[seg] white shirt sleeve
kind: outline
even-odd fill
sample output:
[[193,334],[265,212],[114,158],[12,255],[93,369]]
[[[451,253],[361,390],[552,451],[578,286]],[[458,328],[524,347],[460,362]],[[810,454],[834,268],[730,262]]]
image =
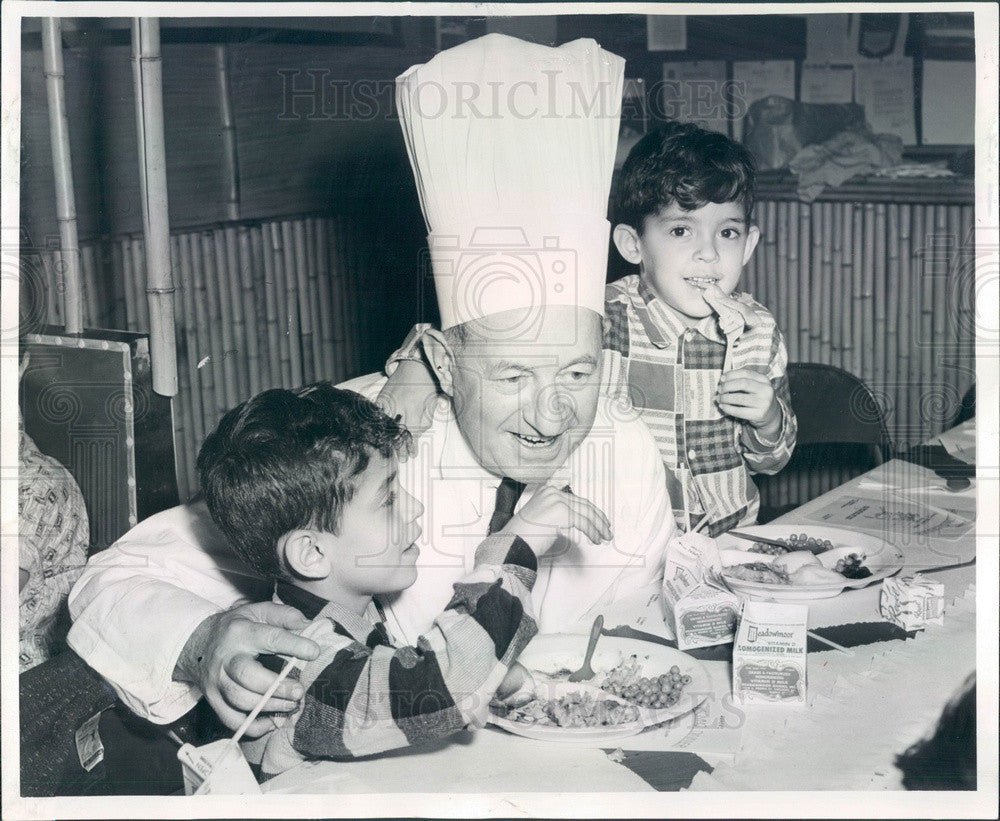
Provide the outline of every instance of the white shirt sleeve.
[[94,669],[109,681],[125,704],[137,714],[156,723],[170,723],[191,709],[202,695],[196,687],[171,680],[179,654],[195,628],[209,615],[245,601],[267,599],[268,586],[246,573],[210,520],[204,504],[171,508],[144,521],[108,549],[92,557],[69,597],[70,612],[74,620],[67,642]]

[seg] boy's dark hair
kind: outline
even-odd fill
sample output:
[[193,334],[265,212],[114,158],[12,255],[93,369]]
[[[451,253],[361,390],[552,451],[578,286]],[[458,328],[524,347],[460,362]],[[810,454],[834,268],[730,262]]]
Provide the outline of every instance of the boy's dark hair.
[[725,136],[690,123],[671,122],[645,136],[633,146],[623,166],[615,214],[615,223],[624,223],[642,234],[645,219],[676,203],[681,209],[690,211],[709,203],[737,202],[742,206],[746,220],[750,222],[755,200],[755,164],[751,153],[744,147]]
[[315,383],[295,390],[269,389],[230,410],[203,443],[197,462],[201,488],[213,520],[247,564],[268,579],[284,575],[275,550],[279,538],[293,529],[308,527],[337,534],[345,505],[354,496],[356,477],[366,469],[372,450],[387,458],[407,446],[410,434],[397,419],[389,418],[378,406],[356,393],[335,388],[330,383]]

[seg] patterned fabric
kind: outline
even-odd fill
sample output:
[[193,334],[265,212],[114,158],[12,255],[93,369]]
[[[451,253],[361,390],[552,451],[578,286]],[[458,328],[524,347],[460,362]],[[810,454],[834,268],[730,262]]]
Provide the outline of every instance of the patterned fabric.
[[[777,473],[787,462],[794,447],[797,424],[791,408],[786,372],[787,354],[782,336],[768,310],[744,293],[732,295],[753,310],[759,320],[742,332],[723,337],[714,314],[687,329],[669,307],[636,275],[629,275],[607,286],[604,338],[604,387],[613,398],[636,408],[654,436],[667,471],[667,482],[676,521],[687,529],[708,513],[708,531],[714,536],[739,524],[755,522],[760,500],[751,473]],[[776,442],[762,442],[751,425],[721,414],[713,399],[725,364],[734,369],[749,368],[769,376],[782,411],[781,432]],[[686,509],[692,521],[683,525]]]
[[48,659],[63,636],[58,635],[56,622],[59,611],[71,588],[83,571],[89,547],[89,522],[82,494],[69,471],[56,460],[40,452],[34,442],[22,429],[20,433],[19,470],[19,567],[29,575],[19,595],[19,659],[22,672]]
[[303,667],[299,679],[306,691],[302,710],[284,726],[244,746],[249,761],[260,760],[262,774],[269,777],[309,758],[353,758],[443,738],[468,726],[484,725],[489,701],[514,661],[537,631],[529,600],[538,564],[530,548],[517,536],[499,535],[486,538],[476,551],[474,571],[455,585],[453,598],[431,628],[414,646],[394,647],[374,602],[362,618],[291,585],[278,583],[275,599],[297,607],[314,622],[303,632],[322,647],[320,656]]

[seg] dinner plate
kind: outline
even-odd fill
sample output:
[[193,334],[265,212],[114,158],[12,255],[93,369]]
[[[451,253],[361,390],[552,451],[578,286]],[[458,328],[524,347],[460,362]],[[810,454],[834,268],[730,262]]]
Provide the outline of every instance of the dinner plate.
[[574,728],[528,724],[507,719],[491,712],[488,721],[512,733],[532,739],[565,743],[591,743],[609,741],[634,735],[645,729],[687,714],[701,704],[713,689],[708,672],[699,661],[676,649],[640,640],[606,636],[600,637],[591,664],[596,676],[588,682],[570,683],[566,680],[571,671],[579,669],[587,643],[587,635],[546,634],[537,636],[522,653],[518,661],[531,671],[535,679],[536,691],[544,698],[556,698],[569,692],[599,691],[600,696],[613,700],[625,701],[598,689],[607,673],[634,654],[640,666],[640,676],[654,678],[676,665],[682,674],[692,678],[684,688],[678,702],[668,708],[656,709],[635,705],[639,712],[638,721],[612,726]]
[[[741,532],[773,539],[786,539],[794,534],[805,534],[810,537],[830,541],[833,546],[829,551],[816,555],[822,564],[829,562],[831,568],[837,559],[849,552],[864,553],[864,565],[871,570],[872,575],[861,579],[844,578],[843,583],[816,585],[787,585],[748,581],[730,577],[722,570],[727,584],[736,592],[757,600],[788,601],[828,598],[835,597],[846,589],[859,589],[880,581],[898,572],[903,565],[903,555],[896,547],[876,536],[840,528],[827,527],[808,524],[773,523],[765,525],[738,528]],[[753,545],[747,540],[725,534],[716,539],[720,550],[732,549],[745,550]],[[765,555],[762,560],[771,558]]]

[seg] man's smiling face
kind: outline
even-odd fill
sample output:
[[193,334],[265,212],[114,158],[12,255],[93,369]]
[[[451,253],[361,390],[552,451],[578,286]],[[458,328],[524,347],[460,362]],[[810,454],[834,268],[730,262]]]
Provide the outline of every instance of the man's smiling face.
[[529,339],[489,339],[489,334],[480,335],[472,328],[464,344],[453,347],[452,376],[452,397],[457,424],[481,466],[495,474],[531,484],[547,481],[587,435],[595,418],[600,383],[601,319],[594,311],[564,306],[548,306]]

